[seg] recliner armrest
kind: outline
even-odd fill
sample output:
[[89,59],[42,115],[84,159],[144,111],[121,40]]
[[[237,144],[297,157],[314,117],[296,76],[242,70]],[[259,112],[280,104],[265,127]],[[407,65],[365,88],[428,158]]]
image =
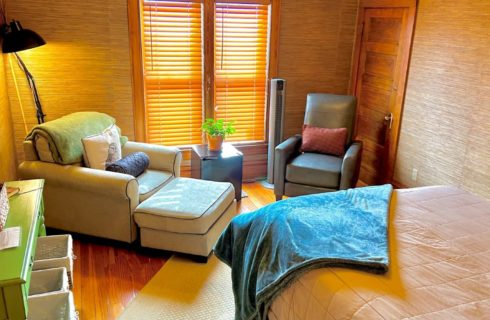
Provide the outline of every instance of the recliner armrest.
[[103,194],[112,197],[119,197],[122,199],[128,199],[138,205],[139,199],[138,182],[134,177],[126,174],[69,165],[63,165],[39,161],[24,161],[19,166],[19,176],[23,179],[45,179],[49,185],[91,193]]
[[284,193],[285,177],[287,164],[293,156],[299,154],[299,149],[301,145],[301,141],[302,139],[301,135],[296,135],[289,138],[280,144],[275,148],[274,157],[274,193],[278,196],[282,196]]
[[362,141],[353,141],[353,142],[348,149],[345,154],[343,160],[341,171],[341,178],[340,185],[339,189],[342,190],[355,187],[357,183],[359,176],[360,167],[362,154]]
[[23,141],[23,146],[25,158],[25,160],[30,161],[34,161],[39,160],[39,158],[35,149],[34,144],[32,140],[27,140]]
[[176,147],[172,147],[136,142],[128,141],[122,149],[123,156],[136,152],[143,152],[147,154],[150,160],[149,168],[155,170],[172,172],[175,177],[180,177],[180,169],[182,158],[182,153],[180,149]]

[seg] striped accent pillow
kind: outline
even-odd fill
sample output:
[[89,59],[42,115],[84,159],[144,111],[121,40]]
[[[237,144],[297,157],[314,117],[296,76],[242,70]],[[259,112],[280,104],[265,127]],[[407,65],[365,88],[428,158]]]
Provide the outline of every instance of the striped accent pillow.
[[304,125],[303,130],[301,152],[311,152],[334,155],[339,156],[343,156],[345,152],[345,146],[347,138],[347,128],[335,128],[335,129],[315,127],[307,125]]

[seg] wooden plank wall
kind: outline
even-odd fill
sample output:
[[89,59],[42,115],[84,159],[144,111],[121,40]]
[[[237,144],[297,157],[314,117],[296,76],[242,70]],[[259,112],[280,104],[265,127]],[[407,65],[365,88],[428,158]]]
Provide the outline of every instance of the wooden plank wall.
[[[488,119],[490,112],[490,2],[465,0],[457,1],[430,0],[420,0],[419,5],[405,102],[395,174],[396,183],[408,186],[417,186],[439,184],[447,184],[456,185],[490,199],[490,123]],[[412,169],[418,170],[417,180],[412,180]]]

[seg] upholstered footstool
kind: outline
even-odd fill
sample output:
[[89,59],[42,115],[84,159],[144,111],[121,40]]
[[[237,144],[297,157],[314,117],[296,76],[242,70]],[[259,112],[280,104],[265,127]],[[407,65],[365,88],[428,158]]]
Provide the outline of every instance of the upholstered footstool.
[[236,203],[233,185],[227,182],[217,182],[187,178],[176,178],[138,206],[134,213],[134,219],[140,229],[140,240],[143,247],[167,250],[191,254],[204,257],[208,256],[221,233],[236,214]]

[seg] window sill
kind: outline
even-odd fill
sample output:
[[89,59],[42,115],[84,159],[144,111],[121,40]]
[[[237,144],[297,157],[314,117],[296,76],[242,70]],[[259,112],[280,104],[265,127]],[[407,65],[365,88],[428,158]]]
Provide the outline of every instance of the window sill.
[[[228,142],[238,149],[245,149],[257,147],[267,147],[268,145],[267,141],[246,141],[242,142]],[[189,150],[191,150],[193,145],[184,145],[180,146],[175,146],[184,151]]]

